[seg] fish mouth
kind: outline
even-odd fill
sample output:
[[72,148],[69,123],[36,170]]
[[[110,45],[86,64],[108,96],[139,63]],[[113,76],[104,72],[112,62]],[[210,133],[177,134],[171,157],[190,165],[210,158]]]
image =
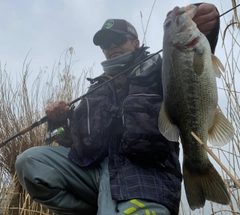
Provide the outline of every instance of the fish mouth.
[[175,20],[177,16],[177,14],[180,8],[177,6],[172,10],[172,20],[171,18],[172,22],[175,21]]
[[181,7],[181,8],[177,6],[171,11],[172,21],[176,21],[175,20],[177,16],[180,16],[186,12],[186,8],[185,7]]
[[169,16],[170,16],[171,13],[171,20],[174,21],[175,21],[175,20],[177,16],[181,16],[182,14],[186,12],[191,19],[196,15],[197,11],[196,7],[197,8],[195,5],[189,5],[185,7],[181,7],[181,8],[177,6],[171,11],[166,15]]

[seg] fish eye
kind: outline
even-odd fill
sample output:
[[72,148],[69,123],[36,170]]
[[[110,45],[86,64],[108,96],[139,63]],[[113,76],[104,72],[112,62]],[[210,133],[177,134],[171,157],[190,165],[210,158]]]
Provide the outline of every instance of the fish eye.
[[171,23],[171,19],[167,20],[164,24],[164,27],[168,28],[169,26],[170,28]]

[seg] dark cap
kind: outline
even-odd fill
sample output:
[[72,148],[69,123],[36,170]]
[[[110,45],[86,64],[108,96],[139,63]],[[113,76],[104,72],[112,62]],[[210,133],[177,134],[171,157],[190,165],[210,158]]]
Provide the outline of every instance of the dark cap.
[[94,36],[93,41],[95,45],[99,45],[103,43],[102,42],[106,37],[108,34],[113,32],[123,34],[127,34],[131,35],[135,38],[136,38],[137,40],[138,36],[137,32],[134,26],[125,20],[121,19],[109,19],[107,20],[106,20],[102,27]]

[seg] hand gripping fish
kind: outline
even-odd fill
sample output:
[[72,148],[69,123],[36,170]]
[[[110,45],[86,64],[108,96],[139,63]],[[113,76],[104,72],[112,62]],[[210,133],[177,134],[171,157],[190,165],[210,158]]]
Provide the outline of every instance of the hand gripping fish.
[[197,7],[192,5],[183,8],[175,7],[172,12],[168,14],[164,24],[163,57],[163,71],[162,75],[164,100],[159,113],[159,131],[169,140],[174,141],[178,141],[180,136],[183,149],[183,173],[184,185],[189,206],[192,210],[203,207],[207,200],[222,204],[229,204],[230,200],[229,194],[222,179],[209,159],[207,153],[191,135],[191,130],[206,144],[207,140],[213,145],[223,146],[230,141],[234,134],[234,128],[221,111],[218,105],[218,100],[216,78],[221,76],[221,70],[224,71],[224,68],[220,61],[211,52],[210,45],[205,35],[200,32],[192,20],[197,11]]

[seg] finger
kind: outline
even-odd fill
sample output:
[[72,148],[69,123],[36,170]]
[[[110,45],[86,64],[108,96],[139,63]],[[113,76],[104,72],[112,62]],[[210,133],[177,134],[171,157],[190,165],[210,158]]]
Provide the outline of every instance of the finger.
[[207,14],[211,13],[215,8],[215,6],[211,4],[202,4],[198,6],[196,15],[195,15],[196,17]]
[[54,121],[56,121],[57,117],[57,115],[55,113],[53,106],[48,106],[45,110],[45,112],[48,118]]
[[214,21],[209,22],[199,25],[198,24],[198,29],[204,34],[206,35],[211,32],[211,31],[216,24],[216,20],[212,20]]
[[63,120],[67,118],[69,110],[69,105],[64,101],[60,101],[55,103],[54,104],[54,109],[55,115],[57,118],[57,120]]
[[214,5],[208,4],[203,4],[199,6],[198,9],[197,13],[193,19],[193,20],[197,25],[198,26],[205,23],[211,22],[218,19],[219,15]]
[[57,102],[56,102],[52,104],[47,107],[46,106],[45,112],[48,117],[52,120],[54,121],[58,121],[63,120],[67,118],[69,109],[69,105],[64,101],[59,101]]
[[207,13],[209,14],[200,15],[196,17],[196,15],[193,19],[193,20],[197,25],[198,26],[205,23],[211,22],[215,20],[217,23],[218,15],[217,17],[216,13]]
[[56,114],[57,115],[61,115],[65,113],[65,108],[67,105],[68,104],[64,101],[57,101],[59,102],[55,102],[54,105],[54,110]]
[[54,105],[52,104],[50,105],[45,108],[45,112],[48,117],[49,117],[53,114],[51,113],[54,113]]
[[208,4],[203,4],[198,7],[198,11],[196,15],[193,19],[193,20],[196,24],[199,30],[206,35],[210,33],[213,28],[214,28],[218,21],[219,17],[219,15],[214,5]]

